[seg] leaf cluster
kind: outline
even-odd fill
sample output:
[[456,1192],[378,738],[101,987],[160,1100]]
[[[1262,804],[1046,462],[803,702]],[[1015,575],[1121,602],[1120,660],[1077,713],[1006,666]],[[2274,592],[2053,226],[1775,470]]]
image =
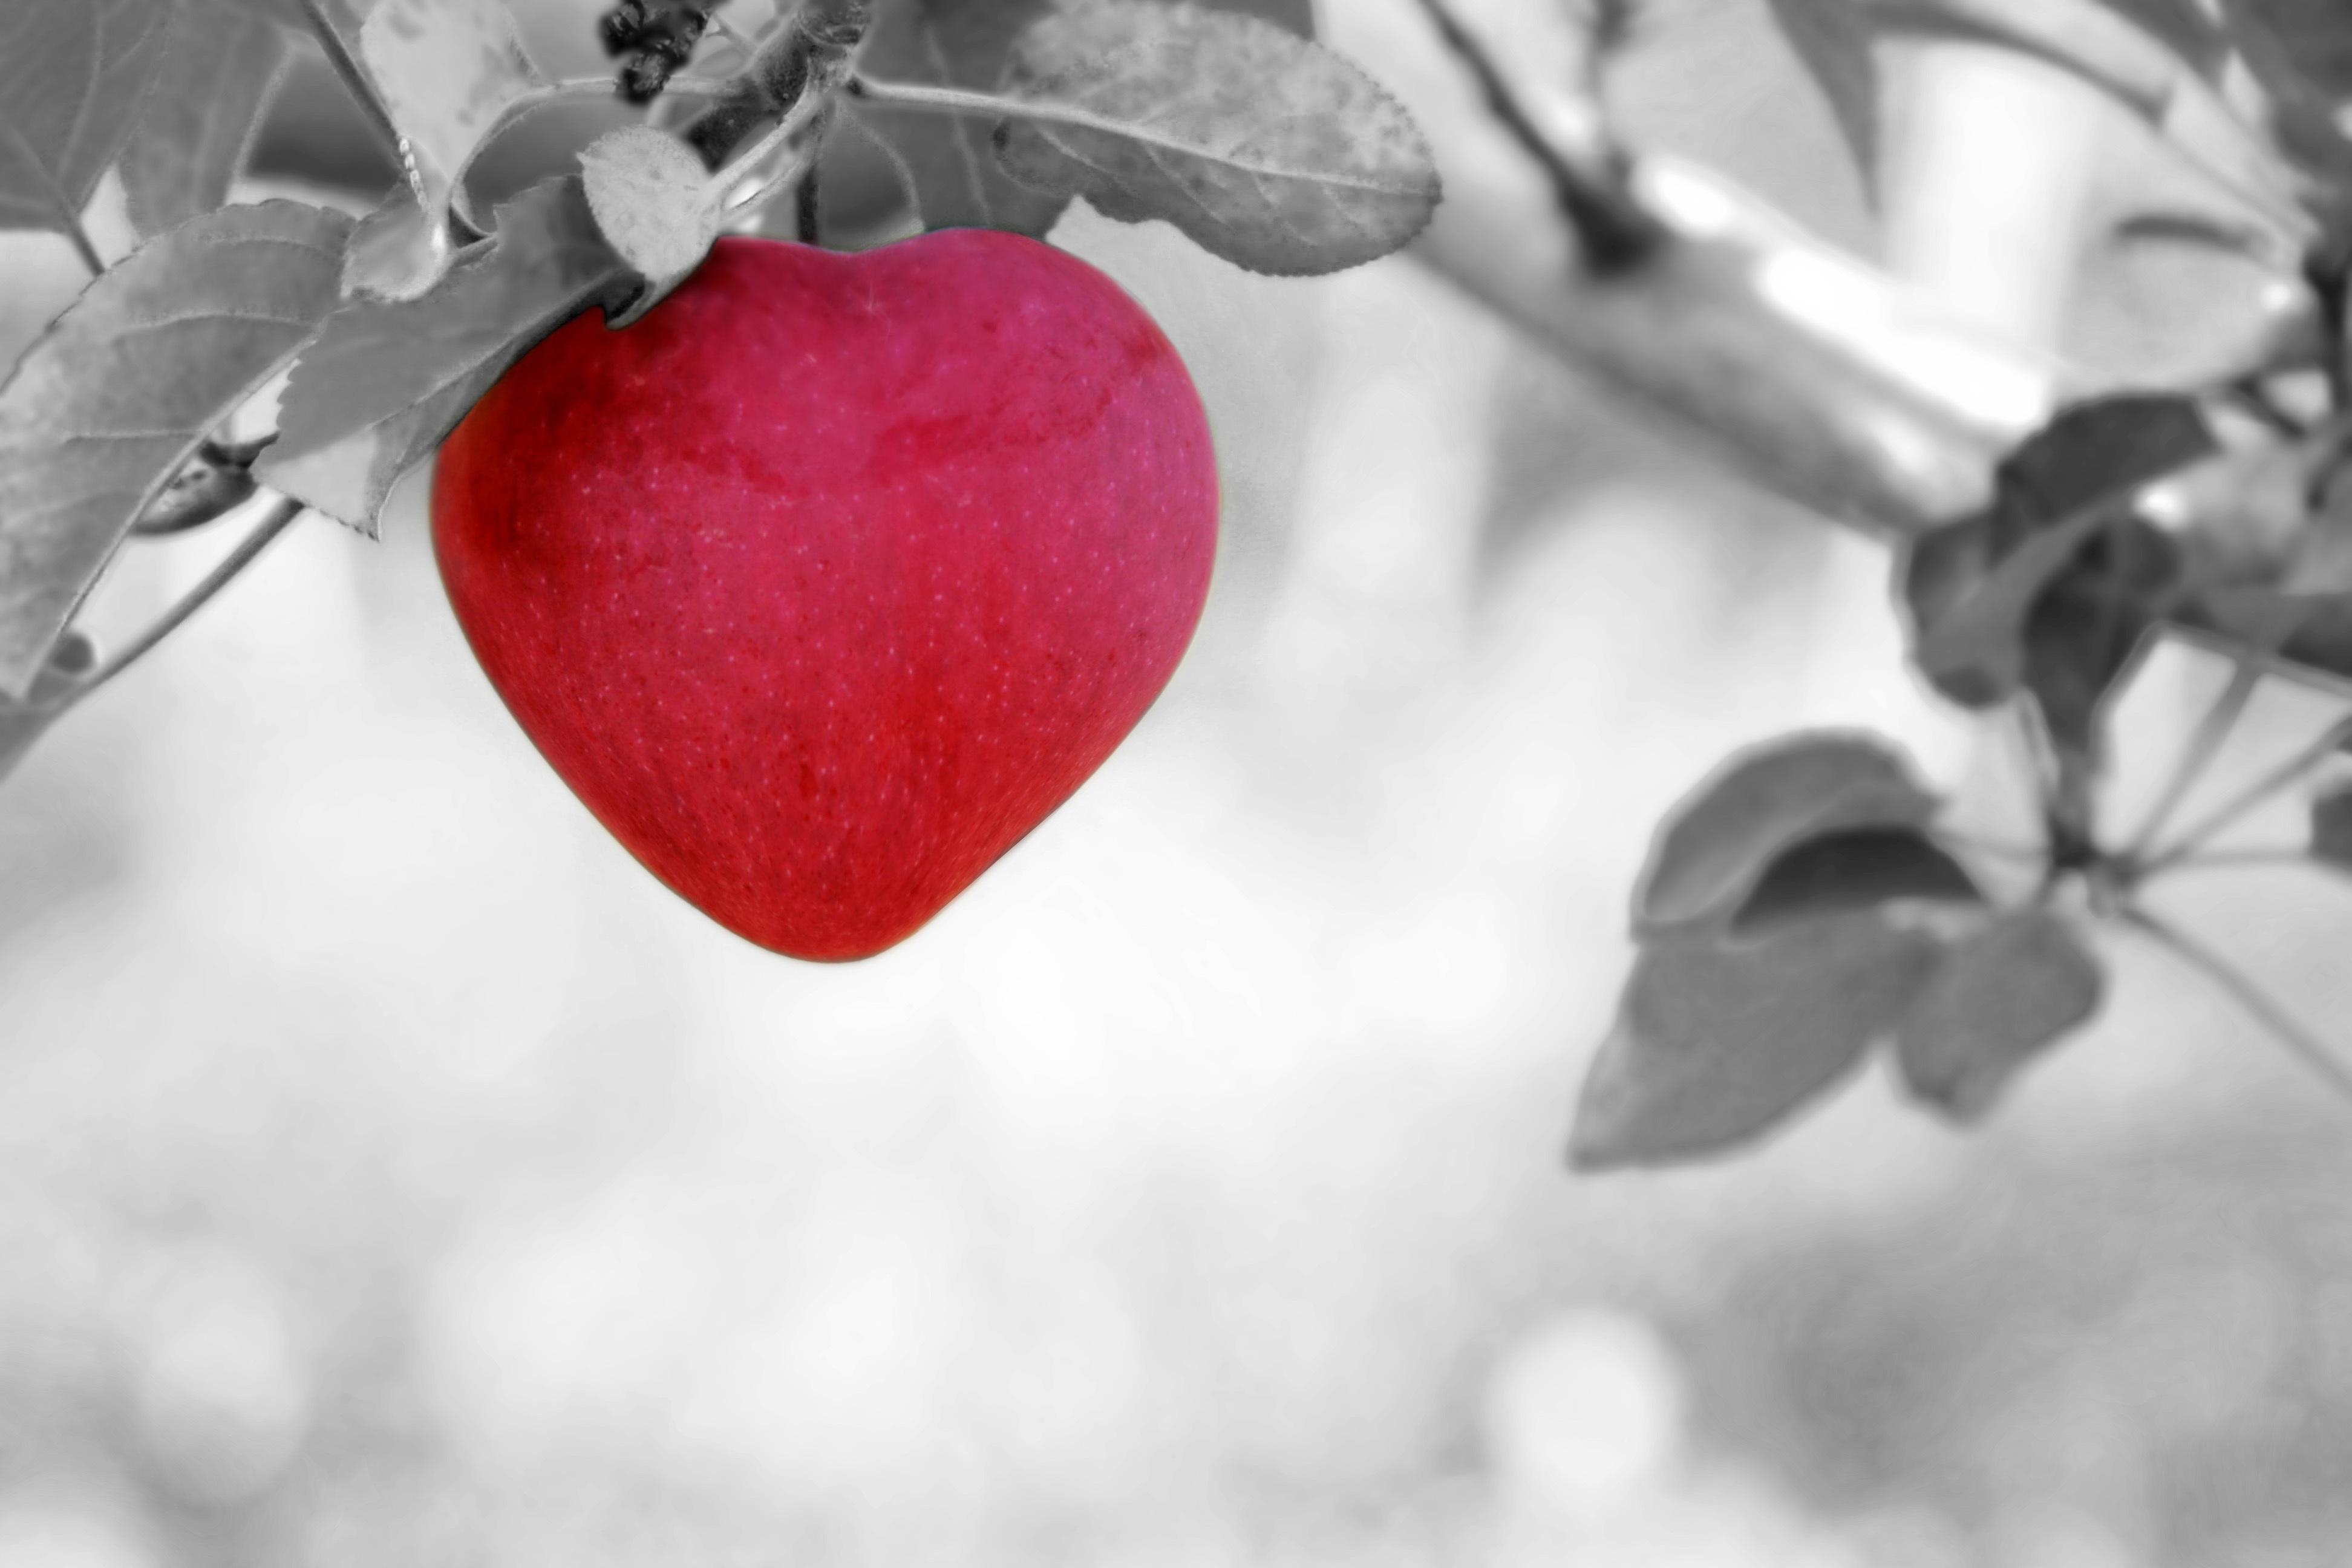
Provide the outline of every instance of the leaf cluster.
[[1875,1046],[1885,1043],[1912,1096],[1955,1120],[1983,1114],[2016,1070],[2091,1017],[2102,994],[2102,973],[2071,922],[2038,902],[2003,907],[1992,900],[1935,826],[1941,805],[1899,754],[1868,736],[1827,731],[1792,737],[1738,756],[1661,827],[1633,899],[1637,957],[1616,1020],[1585,1085],[1570,1151],[1582,1169],[1679,1161],[1721,1152],[1759,1137],[1849,1075]]
[[[2153,938],[2219,983],[2332,1078],[2352,1075],[2221,958],[2153,916],[2137,898],[2146,882],[2202,858],[2206,843],[2263,799],[2308,779],[2352,732],[2344,725],[2204,819],[2168,836],[2170,820],[2263,678],[2341,689],[2352,677],[2352,374],[2347,371],[2346,258],[2352,253],[2352,9],[2315,0],[1772,0],[1773,10],[1867,169],[1878,157],[1878,51],[1890,39],[1948,37],[1996,45],[2068,69],[2144,120],[2231,215],[2168,231],[2240,251],[2304,291],[2307,333],[2284,335],[2213,384],[2127,391],[2065,405],[2000,462],[1987,502],[1909,538],[1895,572],[1915,666],[1936,692],[2028,734],[2041,816],[2035,893],[2005,908],[1988,900],[1935,824],[1938,807],[1888,750],[1860,736],[1799,736],[1739,758],[1683,805],[1662,831],[1635,905],[1638,959],[1577,1119],[1575,1158],[1594,1167],[1710,1154],[1763,1133],[1885,1043],[1910,1093],[1949,1116],[1979,1114],[2021,1065],[2090,1018],[2102,984],[2084,932],[2094,919]],[[2099,818],[2112,710],[2154,638],[2189,637],[2221,653],[2235,671],[2147,822],[2127,837]],[[2316,796],[2305,863],[2352,867],[2352,785]],[[2125,213],[2122,226],[2145,231],[2171,215]]]
[[[516,359],[566,319],[593,307],[625,326],[688,276],[722,232],[772,232],[776,208],[808,228],[826,140],[859,136],[881,146],[916,226],[983,222],[1040,236],[1077,194],[1121,219],[1167,218],[1235,263],[1284,273],[1328,272],[1395,249],[1425,222],[1437,195],[1430,153],[1402,110],[1360,72],[1309,41],[1303,0],[1207,7],[1175,0],[803,0],[751,37],[711,22],[712,5],[625,0],[602,20],[601,39],[626,59],[622,80],[555,81],[534,62],[503,0],[17,0],[0,10],[0,226],[58,232],[78,248],[95,279],[0,383],[0,773],[80,687],[73,614],[123,543],[283,498],[373,533],[388,496]],[[362,216],[291,200],[226,205],[288,58],[318,48],[397,155],[400,180]],[[493,212],[477,205],[468,175],[486,146],[549,104],[583,98],[655,100],[643,121],[604,136]],[[119,171],[142,242],[129,257],[101,258],[81,219],[107,171]],[[229,423],[288,372],[275,437],[232,444]]]

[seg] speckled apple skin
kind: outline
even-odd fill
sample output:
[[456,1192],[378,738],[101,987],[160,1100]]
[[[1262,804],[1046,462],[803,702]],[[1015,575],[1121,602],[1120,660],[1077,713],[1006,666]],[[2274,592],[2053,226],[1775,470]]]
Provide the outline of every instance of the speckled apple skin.
[[851,256],[763,239],[723,238],[694,277],[635,325],[615,332],[593,314],[572,321],[527,354],[472,410],[441,448],[430,500],[436,555],[456,616],[490,681],[541,753],[608,830],[661,880],[730,930],[772,951],[816,961],[869,956],[914,932],[1078,787],[1133,727],[1172,674],[1202,610],[1214,552],[1219,496],[1209,428],[1196,391],[1167,337],[1111,280],[1066,252],[1003,232],[950,229]]

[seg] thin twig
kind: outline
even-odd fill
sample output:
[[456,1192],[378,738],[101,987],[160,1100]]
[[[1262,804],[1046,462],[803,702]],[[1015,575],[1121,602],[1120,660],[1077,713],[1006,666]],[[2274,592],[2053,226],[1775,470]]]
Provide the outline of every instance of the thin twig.
[[2302,438],[2310,433],[2307,424],[2279,404],[2256,372],[2229,383],[2221,390],[2231,405],[2258,421],[2273,433],[2293,439]]
[[2147,858],[2140,868],[2143,876],[2158,874],[2183,862],[2212,837],[2318,766],[2352,737],[2352,717],[2331,725],[2314,742],[2215,808],[2166,848]]
[[816,160],[813,155],[798,180],[795,189],[795,238],[801,245],[818,246],[821,237],[821,218],[819,167]]
[[1536,123],[1487,52],[1442,0],[1419,0],[1446,45],[1476,79],[1490,113],[1543,170],[1552,188],[1555,203],[1579,236],[1591,270],[1602,277],[1628,272],[1650,258],[1672,238],[1670,229],[1634,199],[1622,152],[1605,140],[1595,149],[1570,149]]
[[2228,684],[2205,712],[2156,805],[2125,852],[2126,859],[2137,859],[2153,844],[2193,786],[2204,773],[2247,706],[2261,676],[2254,662],[2241,658],[2234,663]]
[[2172,925],[2135,904],[2121,911],[2122,921],[2145,933],[2203,974],[2336,1089],[2352,1098],[2352,1066],[2287,1013],[2252,979],[2220,954]]
[[173,631],[250,563],[257,554],[303,512],[305,504],[289,497],[278,497],[272,503],[258,523],[211,572],[152,625],[102,664],[79,685],[63,706],[70,706],[118,676]]

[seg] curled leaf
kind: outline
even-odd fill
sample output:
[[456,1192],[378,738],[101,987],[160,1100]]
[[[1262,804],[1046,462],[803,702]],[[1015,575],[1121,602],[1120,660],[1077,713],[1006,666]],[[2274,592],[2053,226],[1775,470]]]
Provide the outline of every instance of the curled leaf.
[[1914,829],[1927,823],[1937,811],[1937,799],[1917,784],[1906,759],[1869,735],[1824,732],[1788,737],[1740,753],[1690,795],[1661,826],[1634,893],[1633,923],[1637,933],[1657,933],[1732,916],[1782,853],[1803,841],[1846,830],[1873,828]]
[[1739,907],[1729,927],[1735,935],[1749,935],[1790,922],[1857,911],[1917,904],[1981,904],[1984,896],[1966,869],[1948,852],[1916,829],[1874,827],[1829,834],[1801,842],[1777,856]]

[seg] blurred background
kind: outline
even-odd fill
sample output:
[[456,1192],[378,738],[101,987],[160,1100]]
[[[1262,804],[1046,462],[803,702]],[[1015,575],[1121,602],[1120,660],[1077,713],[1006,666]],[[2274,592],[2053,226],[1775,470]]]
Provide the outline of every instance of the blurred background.
[[[1868,725],[1895,736],[1998,837],[2024,837],[2010,751],[1934,705],[1902,664],[1883,550],[1759,500],[1536,351],[1408,257],[1316,282],[1244,277],[1156,226],[1126,229],[1076,208],[1054,237],[1117,276],[1167,326],[1202,385],[1226,477],[1225,546],[1206,622],[1171,690],[1101,774],[920,935],[867,963],[818,968],[760,953],[708,922],[639,871],[539,761],[470,660],[436,581],[415,481],[376,544],[308,520],[154,658],[62,724],[0,793],[0,1564],[7,1568],[1068,1564],[1102,1568],[1404,1568],[1449,1563],[1749,1568],[2294,1568],[2341,1562],[2352,1502],[2352,1110],[2193,977],[2119,942],[2105,1015],[1965,1135],[1909,1110],[1875,1069],[1756,1154],[1676,1173],[1574,1178],[1561,1160],[1573,1095],[1627,963],[1625,899],[1655,820],[1732,748],[1806,724]],[[1862,254],[1881,243],[1845,154],[1758,3],[1662,3],[1616,88],[1634,139],[1723,169]],[[2250,870],[2183,880],[2176,917],[2231,949],[2315,1026],[2352,1037],[2345,891],[2311,873]],[[2072,353],[2123,380],[2241,297],[2206,279],[2094,255],[2058,279]],[[2219,675],[2188,649],[2165,649],[2126,704],[2119,791],[2146,796]],[[227,545],[204,538],[131,551],[90,611],[103,641],[150,618]],[[10,353],[79,285],[61,242],[0,244]],[[331,84],[310,70],[263,143],[282,189],[335,147]],[[2217,790],[2306,735],[2341,705],[2270,691]],[[520,6],[542,60],[585,71],[593,0]],[[2243,841],[2290,842],[2292,804]]]

